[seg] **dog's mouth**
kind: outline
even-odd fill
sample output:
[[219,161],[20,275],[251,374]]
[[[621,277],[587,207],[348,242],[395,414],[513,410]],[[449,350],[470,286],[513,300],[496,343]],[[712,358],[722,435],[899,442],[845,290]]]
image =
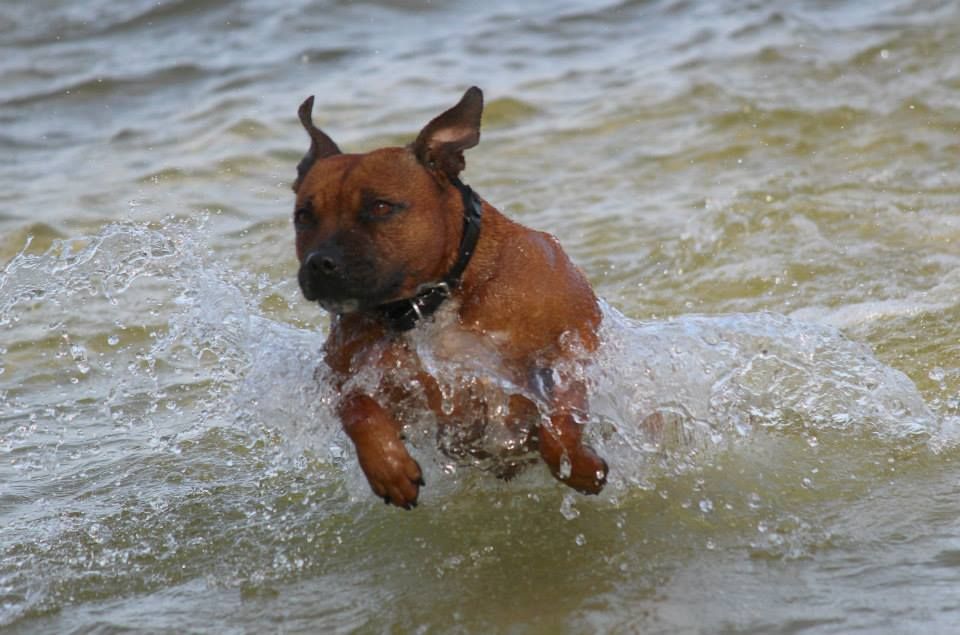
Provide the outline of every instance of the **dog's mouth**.
[[353,298],[342,300],[337,300],[322,298],[317,300],[318,304],[326,311],[337,314],[346,314],[353,313],[361,309],[361,304],[360,300]]
[[298,282],[304,296],[307,300],[316,302],[325,310],[335,314],[346,314],[371,310],[397,297],[402,287],[403,276],[399,274],[388,276],[356,275],[351,276],[319,275],[302,266],[298,274]]

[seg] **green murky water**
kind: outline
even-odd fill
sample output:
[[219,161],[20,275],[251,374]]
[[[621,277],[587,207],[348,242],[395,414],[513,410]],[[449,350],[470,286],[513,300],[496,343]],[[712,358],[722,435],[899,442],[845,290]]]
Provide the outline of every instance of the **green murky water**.
[[[960,401],[960,106],[960,8],[937,1],[714,3],[672,1],[473,3],[221,0],[51,2],[0,5],[0,621],[5,632],[273,632],[952,633],[960,622],[960,471],[956,441]],[[314,380],[327,318],[301,298],[294,277],[289,184],[306,142],[294,113],[303,96],[317,94],[317,120],[347,150],[402,143],[473,83],[487,95],[482,144],[470,152],[465,179],[504,213],[558,236],[607,302],[603,347],[592,373],[594,414],[588,434],[612,464],[611,484],[597,499],[571,495],[538,468],[505,485],[481,471],[451,464],[427,443],[416,449],[429,484],[415,513],[387,509],[372,496],[329,409],[333,394]],[[648,439],[637,422],[656,410],[678,425],[676,438]]]

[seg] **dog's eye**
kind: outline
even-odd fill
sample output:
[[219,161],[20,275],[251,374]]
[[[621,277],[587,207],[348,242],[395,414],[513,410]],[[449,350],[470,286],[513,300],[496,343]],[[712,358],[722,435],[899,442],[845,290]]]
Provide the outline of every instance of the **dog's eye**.
[[394,212],[397,206],[387,201],[379,200],[372,204],[369,210],[370,215],[377,217],[384,217]]
[[297,228],[305,228],[312,224],[314,219],[311,212],[303,207],[295,211],[293,219],[294,225]]
[[402,203],[398,203],[383,199],[375,199],[365,205],[362,211],[362,216],[370,220],[381,220],[392,216],[408,207]]

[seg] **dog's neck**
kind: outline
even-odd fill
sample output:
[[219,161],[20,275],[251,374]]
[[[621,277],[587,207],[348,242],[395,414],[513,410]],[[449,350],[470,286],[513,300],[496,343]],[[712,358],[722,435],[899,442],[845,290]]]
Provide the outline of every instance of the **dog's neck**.
[[475,251],[480,233],[482,221],[482,204],[479,198],[470,187],[461,182],[458,177],[451,177],[451,182],[460,192],[463,204],[463,228],[457,258],[451,268],[441,280],[421,285],[414,296],[380,305],[377,310],[383,322],[394,332],[404,332],[412,329],[421,321],[432,316],[460,284],[463,275]]

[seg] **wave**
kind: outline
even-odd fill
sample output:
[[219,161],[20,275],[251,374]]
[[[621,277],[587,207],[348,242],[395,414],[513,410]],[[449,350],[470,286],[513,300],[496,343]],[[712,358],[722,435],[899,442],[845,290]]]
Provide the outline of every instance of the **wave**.
[[[304,328],[264,315],[263,305],[278,302],[289,310],[299,302],[295,284],[223,267],[209,251],[202,226],[170,221],[159,227],[126,223],[107,226],[98,235],[56,241],[43,255],[20,252],[0,274],[0,321],[13,343],[5,358],[3,406],[19,413],[48,377],[78,378],[79,387],[64,381],[65,408],[83,399],[105,400],[139,422],[159,411],[149,428],[178,435],[177,422],[162,415],[172,387],[191,396],[174,410],[191,415],[193,430],[236,425],[254,435],[268,429],[281,436],[290,458],[305,453],[336,461],[351,451],[329,409],[335,395],[318,380],[323,328]],[[812,444],[820,434],[866,435],[891,443],[923,443],[934,452],[953,443],[955,421],[937,417],[906,375],[876,360],[867,346],[849,340],[835,329],[770,313],[686,316],[664,321],[637,322],[604,305],[603,343],[592,364],[582,371],[593,392],[588,437],[612,461],[612,487],[623,489],[647,483],[652,475],[668,473],[762,434],[786,434]],[[435,372],[456,382],[495,381],[509,386],[494,360],[477,358],[473,364],[434,368]],[[450,462],[433,448],[419,448],[441,473]],[[431,345],[429,328],[411,341],[425,359]],[[37,359],[31,341],[62,351],[60,355]],[[123,404],[124,393],[148,396],[137,409]],[[147,382],[146,394],[130,387]]]

